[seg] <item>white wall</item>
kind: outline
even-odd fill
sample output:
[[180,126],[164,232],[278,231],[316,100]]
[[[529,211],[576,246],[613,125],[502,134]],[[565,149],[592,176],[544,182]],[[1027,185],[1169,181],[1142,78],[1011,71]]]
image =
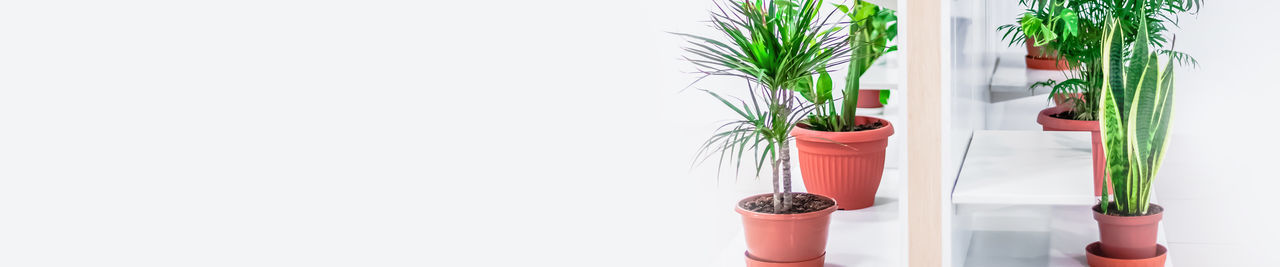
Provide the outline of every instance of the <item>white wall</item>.
[[[688,169],[697,144],[732,113],[697,91],[679,92],[693,77],[678,71],[692,69],[678,61],[678,40],[664,31],[700,31],[711,1],[286,1],[8,1],[0,6],[0,237],[0,266],[512,266],[535,262],[564,266],[703,266],[724,224],[717,215],[732,213],[732,203],[712,201],[717,188],[713,168]],[[732,177],[726,176],[719,188],[733,188]]]
[[1280,96],[1280,91],[1275,90],[1275,73],[1280,70],[1273,62],[1280,60],[1280,55],[1268,51],[1280,38],[1268,32],[1275,32],[1268,19],[1274,17],[1280,3],[1272,1],[1214,1],[1207,4],[1199,15],[1184,17],[1177,33],[1176,49],[1189,53],[1201,62],[1200,68],[1179,67],[1176,72],[1175,111],[1169,154],[1155,181],[1156,192],[1167,211],[1165,226],[1173,249],[1214,256],[1192,259],[1191,266],[1213,264],[1208,259],[1244,258],[1255,264],[1277,259],[1275,240],[1280,237],[1280,231],[1271,226],[1279,217],[1270,212],[1260,212],[1280,203],[1275,190],[1280,187],[1280,176],[1275,170],[1277,156],[1271,152],[1280,148],[1274,133],[1278,130],[1269,111]]

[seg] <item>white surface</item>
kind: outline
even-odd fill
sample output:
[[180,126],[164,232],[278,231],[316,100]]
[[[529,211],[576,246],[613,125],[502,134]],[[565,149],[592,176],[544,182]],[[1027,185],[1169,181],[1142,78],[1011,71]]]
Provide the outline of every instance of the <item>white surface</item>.
[[1089,132],[1004,131],[979,131],[975,132],[953,193],[953,204],[1011,204],[1034,205],[1089,205],[1094,204],[1091,144]]
[[[875,205],[869,208],[857,210],[839,210],[833,213],[829,230],[826,260],[827,266],[864,267],[900,266],[899,251],[903,222],[899,215],[900,200],[898,196],[899,171],[886,169],[878,191]],[[745,239],[740,223],[735,225],[739,234],[722,250],[716,266],[728,267],[735,266],[745,266]],[[797,179],[801,185],[796,188],[803,188],[801,179]]]
[[1048,94],[1051,90],[1047,87],[1038,87],[1034,91],[1030,89],[1032,84],[1051,79],[1060,82],[1068,79],[1068,72],[1055,70],[1044,70],[1030,69],[1026,67],[1025,54],[1020,55],[1010,54],[1000,54],[998,63],[991,76],[991,102],[995,103],[1028,96]]

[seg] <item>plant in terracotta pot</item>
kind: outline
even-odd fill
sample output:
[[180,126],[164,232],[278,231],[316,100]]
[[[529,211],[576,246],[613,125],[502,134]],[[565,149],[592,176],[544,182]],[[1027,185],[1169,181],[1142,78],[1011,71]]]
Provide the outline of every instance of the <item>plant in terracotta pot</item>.
[[837,201],[819,194],[793,192],[791,185],[790,150],[790,133],[809,108],[793,88],[809,81],[814,74],[826,68],[830,61],[848,55],[848,37],[833,23],[827,23],[834,13],[819,15],[820,0],[741,1],[731,0],[717,4],[721,7],[712,14],[711,25],[724,36],[720,39],[687,34],[678,34],[688,38],[691,46],[684,48],[691,56],[685,57],[705,76],[725,76],[747,79],[747,99],[727,97],[707,90],[713,97],[740,116],[737,120],[723,125],[699,150],[700,160],[719,153],[722,162],[727,159],[730,166],[739,167],[746,160],[754,161],[757,176],[768,162],[773,178],[773,193],[749,196],[738,202],[735,210],[742,215],[747,243],[747,261],[750,266],[769,266],[773,264],[823,265],[830,215],[836,208]]
[[1104,80],[1100,106],[1102,130],[1108,172],[1111,176],[1110,188],[1114,191],[1114,195],[1103,194],[1100,205],[1093,206],[1094,216],[1099,226],[1101,242],[1086,248],[1090,255],[1090,265],[1114,267],[1116,263],[1140,261],[1155,266],[1163,266],[1163,250],[1156,242],[1157,228],[1164,208],[1150,202],[1152,182],[1167,151],[1173,104],[1173,73],[1175,60],[1166,58],[1162,63],[1161,51],[1151,49],[1151,39],[1145,24],[1139,25],[1138,35],[1131,44],[1124,41],[1125,29],[1115,20],[1109,24],[1102,47],[1103,67],[1102,75]]
[[836,198],[840,209],[851,210],[873,206],[883,171],[888,137],[893,134],[893,127],[887,120],[865,116],[857,116],[856,112],[860,102],[859,79],[878,57],[897,49],[886,45],[896,36],[895,16],[892,11],[863,1],[856,1],[854,6],[837,5],[837,8],[851,19],[848,29],[851,49],[848,73],[839,106],[833,95],[831,77],[823,70],[819,70],[815,83],[806,79],[794,87],[812,106],[812,113],[791,133],[796,139],[800,165],[806,189],[811,192]]
[[[1069,70],[1070,67],[1065,59],[1061,58],[1057,48],[1051,45],[1056,41],[1069,41],[1079,36],[1078,15],[1074,5],[1068,5],[1068,1],[1060,0],[1022,0],[1018,2],[1023,6],[1027,7],[1026,12],[1020,16],[1015,24],[1002,25],[997,29],[1005,32],[1003,38],[1010,41],[1010,47],[1022,43],[1026,48],[1028,53],[1025,59],[1028,68],[1047,70]],[[1075,4],[1082,1],[1069,1]]]
[[[1114,19],[1125,31],[1121,37],[1128,43],[1133,42],[1140,30],[1150,36],[1151,44],[1160,48],[1165,42],[1166,24],[1176,25],[1178,14],[1197,11],[1200,6],[1200,0],[1144,1],[1081,1],[1048,0],[1032,4],[1032,8],[1048,14],[1056,10],[1071,10],[1074,15],[1074,31],[1070,38],[1056,38],[1044,44],[1057,52],[1058,57],[1065,60],[1072,71],[1066,71],[1067,79],[1062,81],[1048,80],[1034,83],[1030,88],[1047,87],[1051,88],[1050,98],[1054,98],[1060,105],[1042,110],[1035,119],[1047,131],[1090,131],[1092,136],[1095,195],[1101,195],[1106,181],[1105,165],[1106,159],[1103,155],[1100,127],[1098,123],[1101,91],[1103,85],[1102,72],[1103,58],[1101,49],[1104,29],[1109,19]],[[1167,55],[1181,63],[1195,64],[1194,59],[1182,53],[1171,50],[1160,50],[1162,54]],[[1067,27],[1060,27],[1064,30],[1054,35],[1063,36],[1068,35]],[[1012,30],[1008,30],[1005,38],[1008,39]]]

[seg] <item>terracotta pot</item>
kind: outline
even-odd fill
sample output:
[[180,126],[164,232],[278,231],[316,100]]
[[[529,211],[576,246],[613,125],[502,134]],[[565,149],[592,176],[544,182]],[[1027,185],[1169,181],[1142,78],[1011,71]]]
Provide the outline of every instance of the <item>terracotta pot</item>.
[[1122,259],[1110,258],[1102,255],[1099,242],[1094,242],[1086,247],[1087,257],[1087,264],[1092,267],[1161,267],[1165,266],[1167,251],[1166,247],[1156,244],[1157,256],[1148,258],[1138,259]]
[[1044,131],[1087,131],[1091,132],[1092,146],[1094,189],[1095,196],[1100,196],[1106,182],[1105,165],[1105,157],[1100,130],[1100,125],[1098,121],[1085,121],[1055,118],[1050,116],[1069,110],[1069,107],[1058,106],[1042,110],[1037,117],[1037,122],[1042,125]]
[[1041,46],[1034,46],[1034,38],[1026,38],[1025,43],[1028,53],[1027,55],[1031,57],[1046,59],[1056,59],[1058,56],[1058,52],[1054,49],[1049,47]]
[[798,160],[806,191],[834,198],[839,205],[839,209],[850,210],[866,208],[874,205],[876,194],[883,174],[886,150],[888,139],[894,132],[893,126],[887,120],[871,117],[859,116],[854,119],[858,125],[880,121],[884,126],[877,129],[852,132],[829,132],[810,130],[804,124],[794,128],[792,134],[795,138],[799,156]]
[[879,108],[884,106],[880,101],[880,94],[881,90],[871,90],[863,89],[859,90],[857,106],[859,108]]
[[[750,200],[770,194],[761,194],[746,198],[739,202],[735,209],[742,216],[747,246],[748,262],[781,263],[789,263],[810,262],[825,255],[825,249],[827,241],[830,216],[836,209],[835,205],[819,211],[796,214],[772,214],[755,212],[743,209],[743,204]],[[823,263],[819,262],[818,267]]]
[[1027,55],[1026,58],[1026,62],[1027,68],[1033,69],[1044,70],[1071,70],[1066,60],[1059,60],[1051,58],[1038,58]]
[[1156,240],[1158,229],[1158,224],[1162,218],[1164,208],[1155,204],[1150,204],[1150,214],[1139,216],[1118,216],[1099,213],[1100,205],[1093,206],[1094,217],[1099,227],[1101,256],[1118,259],[1143,259],[1159,256]]

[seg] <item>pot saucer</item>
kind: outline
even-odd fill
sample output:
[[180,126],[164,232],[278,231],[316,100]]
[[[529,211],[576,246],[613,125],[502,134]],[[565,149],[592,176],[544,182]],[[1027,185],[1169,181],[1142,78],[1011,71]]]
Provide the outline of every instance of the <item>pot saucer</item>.
[[813,259],[797,262],[773,262],[757,259],[748,253],[744,252],[747,267],[823,267],[825,262],[825,254]]
[[1143,259],[1119,259],[1111,258],[1101,255],[1100,242],[1095,242],[1090,244],[1086,247],[1087,261],[1088,265],[1094,267],[1164,267],[1168,250],[1165,246],[1157,244],[1157,256]]

